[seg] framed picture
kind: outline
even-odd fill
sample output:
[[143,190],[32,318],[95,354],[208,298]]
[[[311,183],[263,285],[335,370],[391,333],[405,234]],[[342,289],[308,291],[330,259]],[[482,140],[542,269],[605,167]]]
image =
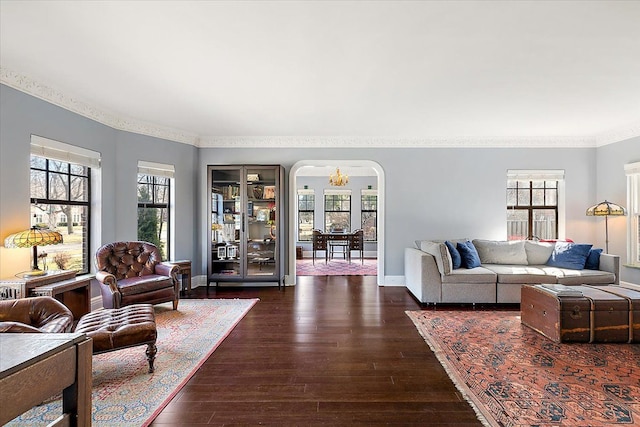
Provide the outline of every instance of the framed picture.
[[224,246],[221,246],[217,247],[217,255],[218,259],[225,259],[227,254],[226,247]]
[[275,199],[275,186],[264,186],[264,190],[263,199]]
[[227,249],[227,256],[229,259],[233,259],[237,257],[237,247],[235,246],[228,246]]

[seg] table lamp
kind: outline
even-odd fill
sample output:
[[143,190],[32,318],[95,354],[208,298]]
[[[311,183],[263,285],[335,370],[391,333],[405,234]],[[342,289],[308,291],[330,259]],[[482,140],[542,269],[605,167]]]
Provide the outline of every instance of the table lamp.
[[43,229],[34,226],[29,229],[18,233],[12,234],[5,238],[4,246],[8,248],[25,248],[32,247],[33,251],[32,255],[33,259],[32,270],[24,274],[25,277],[39,276],[46,273],[38,267],[37,246],[50,245],[54,245],[63,243],[63,237],[59,232],[45,228]]

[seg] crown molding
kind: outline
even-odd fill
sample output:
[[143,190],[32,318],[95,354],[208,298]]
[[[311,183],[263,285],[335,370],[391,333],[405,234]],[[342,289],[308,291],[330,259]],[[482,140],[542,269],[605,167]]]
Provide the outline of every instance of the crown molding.
[[424,147],[437,148],[590,148],[602,146],[640,136],[640,122],[592,136],[551,136],[529,137],[516,136],[474,137],[457,136],[433,138],[345,136],[221,136],[200,138],[197,134],[141,121],[102,109],[76,97],[68,95],[31,77],[0,66],[0,83],[115,129],[158,138],[191,145],[201,148],[340,148],[420,148]]
[[614,129],[595,135],[596,146],[599,147],[623,141],[629,139],[633,138],[640,137],[640,121],[632,123],[624,127]]
[[192,145],[198,145],[198,136],[187,132],[141,121],[104,110],[78,98],[66,94],[54,88],[23,74],[8,69],[0,66],[0,83],[80,115],[115,129]]
[[203,148],[293,148],[431,148],[591,148],[595,147],[595,139],[587,137],[503,137],[485,137],[479,138],[471,137],[431,138],[373,137],[359,136],[358,137],[338,136],[276,136],[254,137],[231,136],[227,137],[217,137],[201,138],[198,147]]

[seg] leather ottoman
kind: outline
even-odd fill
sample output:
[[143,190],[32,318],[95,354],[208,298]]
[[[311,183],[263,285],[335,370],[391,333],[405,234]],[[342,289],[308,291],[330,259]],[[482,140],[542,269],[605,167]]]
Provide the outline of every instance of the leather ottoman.
[[79,321],[74,331],[84,333],[93,340],[93,355],[141,345],[147,345],[146,355],[149,363],[149,374],[154,372],[154,361],[157,351],[156,343],[157,333],[154,310],[152,304],[136,304],[116,309],[105,309],[92,312],[82,317]]

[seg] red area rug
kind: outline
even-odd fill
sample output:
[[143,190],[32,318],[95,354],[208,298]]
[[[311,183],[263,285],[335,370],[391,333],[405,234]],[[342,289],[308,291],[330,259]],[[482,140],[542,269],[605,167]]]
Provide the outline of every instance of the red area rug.
[[301,276],[316,276],[339,275],[377,275],[377,259],[364,259],[363,264],[359,258],[353,258],[351,262],[341,259],[333,259],[325,263],[324,258],[316,259],[314,266],[312,259],[304,259],[296,261],[296,275]]
[[406,312],[434,352],[457,387],[474,408],[479,418],[485,425],[510,427],[521,426],[587,426],[598,427],[621,425],[640,426],[640,344],[561,344],[555,343],[520,323],[520,312],[508,311],[425,311]]

